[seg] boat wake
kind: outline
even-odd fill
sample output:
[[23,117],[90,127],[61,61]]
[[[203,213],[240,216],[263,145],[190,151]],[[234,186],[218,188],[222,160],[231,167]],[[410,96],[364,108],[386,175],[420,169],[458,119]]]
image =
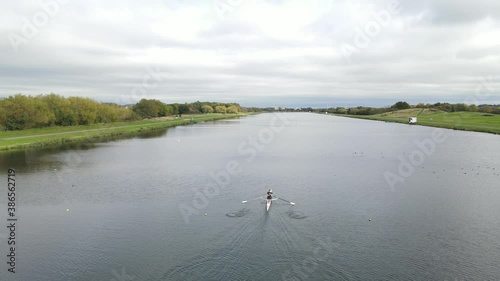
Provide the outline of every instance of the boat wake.
[[[255,245],[259,245],[255,240],[260,241],[264,221],[258,222],[258,218],[243,219],[235,221],[237,227],[233,224],[224,229],[203,249],[190,252],[186,252],[187,256],[185,258],[177,260],[177,265],[165,272],[160,280],[170,281],[175,280],[191,281],[200,280],[249,280],[249,276],[253,276],[261,273],[263,266],[259,266],[255,260]],[[234,213],[226,214],[231,217],[242,216],[249,212],[247,208]]]
[[290,210],[291,211],[287,211],[286,213],[290,218],[295,219],[303,219],[307,217],[303,212],[298,211],[294,211]]
[[245,208],[243,209],[242,209],[236,212],[227,213],[226,216],[231,217],[242,217],[249,213],[250,211],[251,210]]

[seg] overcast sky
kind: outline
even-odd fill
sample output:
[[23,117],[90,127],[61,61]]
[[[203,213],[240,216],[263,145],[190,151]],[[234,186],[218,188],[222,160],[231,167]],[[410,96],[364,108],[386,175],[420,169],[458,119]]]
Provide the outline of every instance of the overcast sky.
[[403,100],[413,103],[430,102],[500,103],[500,0],[347,1],[325,0],[143,0],[139,1],[123,0],[37,0],[33,1],[3,1],[0,13],[0,96],[4,97],[18,93],[33,95],[55,93],[66,96],[87,96],[103,102],[134,103],[142,98],[157,99],[166,102],[218,101],[237,102],[246,106],[384,106]]

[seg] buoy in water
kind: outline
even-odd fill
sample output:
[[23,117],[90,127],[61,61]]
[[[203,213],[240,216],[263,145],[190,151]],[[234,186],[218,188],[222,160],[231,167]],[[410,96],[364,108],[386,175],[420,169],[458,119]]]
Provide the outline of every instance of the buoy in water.
[[71,210],[68,208],[65,210],[68,212]]
[[209,214],[205,213],[203,214],[206,216]]

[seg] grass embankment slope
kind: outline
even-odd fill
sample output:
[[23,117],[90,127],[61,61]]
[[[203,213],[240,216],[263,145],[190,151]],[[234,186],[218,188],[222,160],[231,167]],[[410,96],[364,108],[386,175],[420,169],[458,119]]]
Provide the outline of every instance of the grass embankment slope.
[[500,115],[477,112],[448,112],[432,109],[413,108],[411,109],[402,110],[367,116],[347,115],[349,117],[374,120],[403,123],[408,123],[409,117],[417,117],[417,125],[429,126],[461,130],[473,131],[500,134]]
[[171,117],[155,119],[150,119],[128,122],[120,122],[79,126],[53,127],[42,128],[17,131],[9,131],[0,133],[0,152],[8,150],[21,149],[32,147],[54,146],[66,143],[88,141],[94,141],[100,138],[114,136],[132,136],[145,132],[154,130],[182,125],[186,125],[200,122],[234,118],[249,115],[248,113],[242,113],[238,114],[210,114],[184,115],[180,118]]

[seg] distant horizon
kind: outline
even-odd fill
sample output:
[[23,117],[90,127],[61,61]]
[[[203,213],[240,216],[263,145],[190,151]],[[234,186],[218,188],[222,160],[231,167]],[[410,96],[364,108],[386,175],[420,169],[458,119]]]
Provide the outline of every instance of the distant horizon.
[[[249,103],[241,102],[236,99],[232,100],[230,99],[218,100],[209,98],[204,100],[195,100],[171,101],[160,99],[155,99],[167,104],[179,103],[177,104],[200,102],[238,103],[241,106],[246,107],[269,108],[273,108],[277,107],[284,108],[306,108],[310,107],[315,109],[343,107],[347,108],[362,107],[367,107],[380,108],[389,107],[400,101],[406,102],[413,106],[417,105],[420,103],[425,104],[448,103],[452,104],[463,103],[468,105],[473,104],[478,105],[491,105],[493,106],[500,105],[500,101],[494,102],[470,103],[466,103],[462,101],[429,101],[415,100],[393,99],[385,99],[373,100],[377,102],[368,103],[363,101],[356,102],[356,100],[349,99],[339,100],[328,102],[324,99],[317,103],[310,102],[306,104],[302,103],[303,104],[287,100],[285,102],[278,104]],[[110,101],[96,99],[95,97],[78,95],[67,96],[52,92],[45,94],[32,94],[31,96],[45,95],[54,94],[65,97],[75,97],[90,98],[101,103],[111,103],[121,105],[119,106],[133,105],[139,102],[139,101],[128,103],[118,103]],[[19,94],[28,96],[28,94],[18,93],[0,97],[0,99]]]
[[227,97],[219,99],[207,97],[203,97],[203,99],[196,99],[192,98],[186,99],[176,99],[172,100],[165,96],[161,96],[155,98],[147,96],[143,97],[126,95],[124,98],[116,99],[110,99],[107,95],[101,96],[88,96],[75,94],[73,95],[66,95],[54,92],[29,94],[24,93],[6,94],[0,94],[0,98],[6,98],[10,96],[18,94],[35,96],[40,95],[47,95],[52,93],[66,97],[74,96],[79,97],[90,98],[102,103],[114,103],[120,105],[126,105],[138,103],[142,98],[159,100],[165,103],[190,103],[198,101],[212,101],[229,103],[234,102],[247,107],[305,107],[319,108],[338,107],[356,107],[360,106],[371,107],[383,107],[390,106],[399,101],[405,101],[412,105],[416,105],[420,103],[426,104],[445,103],[460,103],[480,105],[484,104],[493,105],[500,104],[500,97],[491,94],[485,95],[483,94],[482,98],[475,98],[479,95],[470,94],[468,98],[452,98],[447,100],[434,98],[426,100],[417,97],[411,98],[399,97],[401,98],[386,98],[356,99],[344,97],[333,98],[329,97],[289,97],[282,99],[280,103],[265,100],[263,101],[255,101],[251,98],[233,99]]

